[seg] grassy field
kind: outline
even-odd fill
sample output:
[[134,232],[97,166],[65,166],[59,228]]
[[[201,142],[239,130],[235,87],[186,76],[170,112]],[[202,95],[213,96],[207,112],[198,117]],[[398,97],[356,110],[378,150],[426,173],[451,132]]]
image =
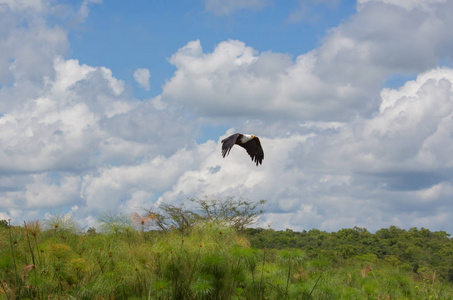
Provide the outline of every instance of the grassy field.
[[378,259],[373,255],[364,255],[336,261],[320,253],[317,257],[308,258],[302,249],[251,249],[248,239],[230,227],[217,223],[204,222],[194,227],[190,234],[153,231],[147,232],[131,227],[111,228],[101,233],[80,233],[74,224],[58,222],[43,225],[39,222],[33,222],[20,226],[4,226],[0,228],[0,299],[310,299],[453,299],[453,285],[436,277],[435,270],[415,273],[408,269],[394,266],[391,261]]

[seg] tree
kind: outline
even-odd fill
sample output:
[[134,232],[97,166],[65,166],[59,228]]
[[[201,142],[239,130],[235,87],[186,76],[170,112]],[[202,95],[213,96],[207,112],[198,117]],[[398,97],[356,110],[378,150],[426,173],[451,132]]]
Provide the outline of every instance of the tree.
[[8,226],[8,221],[4,220],[0,220],[0,228],[7,228]]
[[265,204],[267,200],[261,200],[255,203],[241,198],[232,197],[228,197],[224,199],[218,199],[205,196],[204,198],[200,199],[193,198],[189,200],[198,205],[199,215],[203,220],[216,221],[224,221],[238,231],[242,231],[248,226],[256,223],[264,212],[264,210],[257,208],[260,206]]
[[193,198],[189,199],[194,205],[187,209],[183,203],[178,205],[162,204],[157,209],[147,208],[143,208],[146,213],[155,217],[154,222],[161,230],[177,230],[181,232],[189,232],[195,224],[205,221],[215,221],[224,222],[231,226],[238,231],[244,230],[248,226],[257,222],[264,211],[258,207],[265,204],[266,200],[261,200],[257,203],[240,198],[232,197],[228,197],[223,199],[219,199],[205,196],[204,198]]
[[149,215],[154,216],[154,222],[158,228],[165,231],[172,230],[177,230],[183,233],[188,232],[199,220],[199,216],[194,212],[190,210],[186,209],[184,204],[175,205],[167,204],[161,204],[157,210],[150,208],[144,208],[143,210]]

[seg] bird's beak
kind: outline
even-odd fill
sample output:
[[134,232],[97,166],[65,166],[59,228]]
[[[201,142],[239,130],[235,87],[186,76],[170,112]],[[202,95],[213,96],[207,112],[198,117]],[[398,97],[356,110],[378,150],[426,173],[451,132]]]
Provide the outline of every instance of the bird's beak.
[[256,136],[252,135],[250,136],[253,138]]

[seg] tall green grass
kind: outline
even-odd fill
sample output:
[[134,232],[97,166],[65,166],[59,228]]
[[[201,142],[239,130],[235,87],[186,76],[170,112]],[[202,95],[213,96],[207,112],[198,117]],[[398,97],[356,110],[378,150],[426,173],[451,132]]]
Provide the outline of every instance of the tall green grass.
[[335,262],[321,255],[316,259],[309,260],[303,251],[289,249],[283,250],[253,249],[246,238],[221,222],[208,222],[197,224],[188,235],[175,232],[144,231],[142,226],[127,224],[126,219],[111,216],[105,220],[114,224],[105,224],[103,233],[80,233],[74,225],[58,216],[42,224],[37,221],[0,229],[0,299],[311,299],[453,299],[453,287],[449,284],[438,280],[433,272],[429,270],[416,274],[403,268],[399,269],[388,262],[379,260],[374,257],[359,257]]

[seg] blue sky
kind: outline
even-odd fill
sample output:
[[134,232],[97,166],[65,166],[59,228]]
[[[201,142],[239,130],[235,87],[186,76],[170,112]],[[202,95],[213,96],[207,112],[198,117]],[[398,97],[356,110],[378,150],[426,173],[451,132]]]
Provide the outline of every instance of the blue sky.
[[[162,203],[179,204],[193,197],[240,197],[254,201],[267,199],[266,212],[258,225],[299,230],[315,228],[331,231],[358,226],[372,231],[393,225],[404,228],[421,227],[452,233],[453,197],[453,62],[452,2],[444,0],[322,0],[300,1],[296,0],[100,1],[0,0],[0,219],[9,219],[18,224],[26,220],[44,219],[49,212],[60,211],[75,219],[83,229],[96,225],[97,218],[106,211],[139,212],[142,207],[155,207]],[[225,160],[220,153],[220,140],[236,131],[260,136],[265,154],[263,165],[256,167],[242,148],[234,148]]]
[[[259,8],[243,9],[227,14],[218,15],[206,9],[203,1],[134,1],[130,2],[118,1],[111,1],[90,5],[90,14],[84,23],[79,25],[69,36],[71,47],[70,57],[78,59],[90,65],[97,66],[107,65],[119,78],[129,81],[133,78],[132,74],[138,68],[148,68],[153,76],[150,80],[151,90],[146,94],[139,89],[135,90],[137,97],[155,96],[161,92],[160,86],[171,76],[175,69],[167,60],[175,52],[189,41],[199,39],[206,51],[212,51],[217,44],[228,39],[240,40],[260,51],[269,51],[287,53],[294,57],[311,50],[320,44],[321,40],[328,30],[337,25],[355,11],[356,1],[328,1],[324,2],[308,1],[302,9],[300,1],[285,1],[281,3],[270,3]],[[301,17],[293,16],[297,11],[301,11]]]

